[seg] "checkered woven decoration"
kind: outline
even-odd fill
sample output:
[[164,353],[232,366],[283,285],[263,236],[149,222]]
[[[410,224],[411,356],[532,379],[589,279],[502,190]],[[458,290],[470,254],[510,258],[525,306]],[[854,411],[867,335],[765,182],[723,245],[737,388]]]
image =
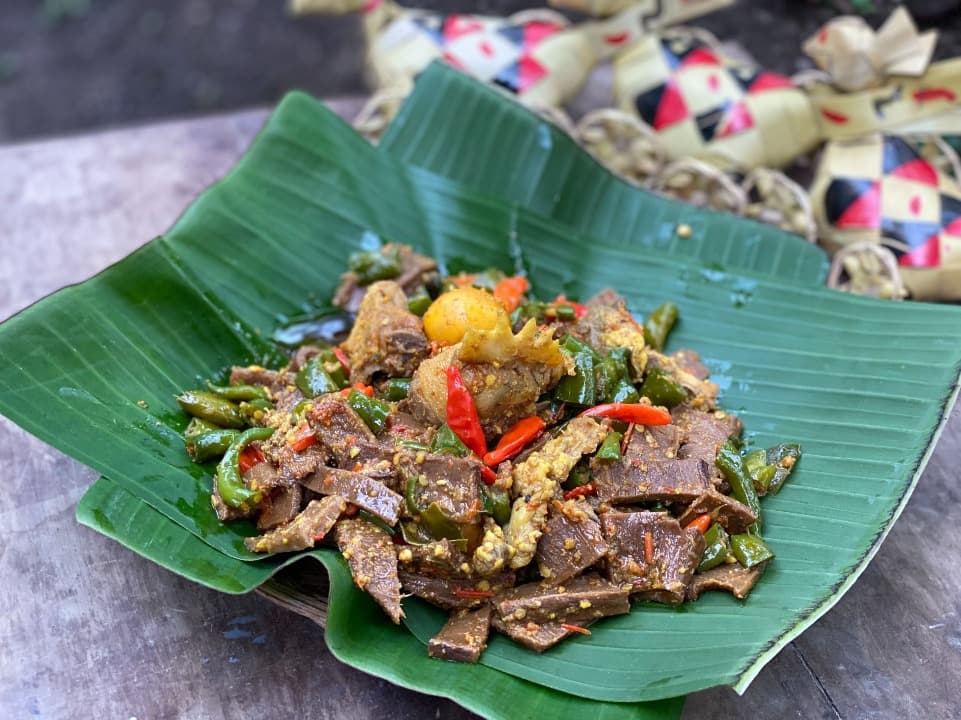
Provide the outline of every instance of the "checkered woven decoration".
[[835,231],[869,232],[895,252],[902,267],[923,268],[938,268],[947,255],[961,251],[961,190],[953,179],[941,173],[918,154],[908,142],[898,136],[877,136],[872,145],[873,153],[857,153],[858,163],[839,175],[832,175],[823,195],[823,210],[825,222]]

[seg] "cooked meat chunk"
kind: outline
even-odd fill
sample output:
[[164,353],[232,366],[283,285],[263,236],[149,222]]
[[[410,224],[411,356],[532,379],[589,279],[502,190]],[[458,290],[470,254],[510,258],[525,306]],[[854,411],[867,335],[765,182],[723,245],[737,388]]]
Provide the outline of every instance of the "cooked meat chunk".
[[721,590],[729,592],[739,599],[744,599],[749,593],[767,566],[763,564],[750,569],[746,569],[737,563],[719,565],[704,573],[695,574],[687,590],[687,599],[696,600],[703,592],[713,590]]
[[343,497],[330,496],[319,500],[312,500],[303,511],[287,524],[278,527],[259,537],[245,538],[245,545],[253,552],[289,552],[311,548],[328,533],[346,508],[346,501]]
[[647,365],[648,352],[644,339],[643,329],[626,308],[626,304],[614,292],[608,297],[603,292],[588,302],[586,314],[576,322],[572,329],[571,333],[605,354],[616,348],[627,348],[630,352],[630,361],[631,373],[634,380],[640,380]]
[[344,497],[351,503],[383,520],[390,525],[394,525],[398,520],[403,497],[391,490],[382,483],[363,474],[340,469],[321,466],[313,473],[299,480],[305,487],[321,495],[335,495]]
[[245,483],[250,489],[257,490],[270,489],[290,485],[270,462],[260,462],[248,469],[243,475]]
[[609,428],[589,417],[576,417],[569,422],[557,437],[553,438],[522,462],[515,465],[513,471],[511,493],[515,499],[506,533],[508,543],[515,550],[510,566],[516,569],[528,565],[533,558],[546,520],[548,504],[554,497],[559,487],[583,455],[594,452],[608,434]]
[[[503,573],[477,581],[462,579],[450,580],[440,577],[412,573],[400,568],[399,575],[404,591],[426,600],[437,606],[448,609],[476,607],[487,602],[488,594],[500,592],[514,586],[515,578],[514,573]],[[397,554],[402,561],[405,548],[401,548]]]
[[273,370],[269,370],[257,365],[250,366],[234,366],[231,368],[230,379],[230,385],[257,385],[269,387],[273,386],[281,377],[282,373]]
[[480,462],[475,459],[436,454],[422,454],[400,461],[405,478],[416,477],[413,496],[417,507],[423,510],[435,502],[446,517],[457,523],[475,524],[479,522],[482,508]]
[[[436,275],[437,263],[431,258],[416,253],[407,245],[389,244],[382,247],[380,252],[385,254],[396,253],[400,264],[400,273],[394,280],[403,290],[408,297],[421,289]],[[349,312],[357,312],[367,291],[367,287],[359,284],[357,274],[349,270],[341,276],[341,280],[333,299],[333,304],[343,308]]]
[[575,578],[563,584],[545,582],[524,584],[497,595],[492,601],[496,611],[504,621],[567,622],[576,624],[606,616],[628,613],[630,609],[628,588],[608,582],[593,572]]
[[[608,546],[603,537],[598,520],[588,504],[582,500],[567,502],[574,507],[568,512],[553,509],[539,541],[535,557],[541,576],[553,583],[563,583],[602,559],[608,551]],[[585,506],[586,511],[576,512],[577,506]]]
[[707,380],[710,375],[709,369],[703,364],[699,355],[696,351],[689,349],[679,349],[670,356],[679,368],[699,380]]
[[298,485],[287,487],[282,487],[265,496],[258,522],[258,528],[262,530],[268,530],[292,520],[299,513],[303,499],[303,489]]
[[[695,458],[703,460],[713,469],[718,449],[726,440],[740,435],[743,425],[736,416],[722,411],[712,412],[701,412],[687,405],[680,405],[672,410],[672,420],[682,434],[682,444],[678,452],[678,458]],[[716,474],[712,469],[712,475]]]
[[697,459],[676,460],[671,462],[644,464],[640,461],[622,457],[619,461],[593,461],[591,465],[594,475],[598,499],[613,503],[635,503],[659,501],[677,501],[685,503],[692,502],[712,487],[710,469],[704,461]]
[[486,604],[476,609],[459,611],[452,614],[449,620],[442,629],[428,644],[428,653],[431,657],[460,662],[476,663],[485,647],[490,630],[491,610],[490,605]]
[[335,537],[339,550],[350,567],[355,585],[372,596],[396,624],[404,614],[401,605],[400,582],[398,576],[397,557],[391,536],[367,521],[357,518],[343,518],[335,525]]
[[585,307],[589,308],[597,306],[604,306],[618,310],[627,310],[627,301],[618,293],[610,288],[605,288],[584,302]]
[[707,513],[731,534],[743,533],[757,518],[750,508],[732,497],[710,489],[693,502],[677,520],[682,526],[686,526],[698,516]]
[[251,517],[256,513],[257,508],[252,506],[245,510],[234,508],[224,503],[220,495],[216,476],[212,483],[211,504],[219,520],[224,522]]
[[393,281],[379,281],[370,286],[360,306],[356,321],[343,347],[350,360],[352,382],[368,383],[378,374],[394,377],[410,377],[418,365],[428,354],[429,350],[421,319],[408,310],[408,301],[401,287]]
[[315,472],[319,468],[324,466],[327,460],[327,453],[321,445],[315,444],[301,451],[294,451],[284,437],[279,437],[276,442],[271,442],[282,433],[276,432],[264,445],[264,454],[270,460],[276,463],[280,476],[286,484],[292,484]]
[[491,331],[476,331],[469,329],[461,342],[443,350],[420,364],[412,379],[408,403],[409,411],[423,421],[437,426],[446,420],[447,384],[446,372],[449,366],[456,365],[475,402],[482,426],[489,439],[499,436],[508,430],[517,420],[535,413],[538,398],[572,370],[572,361],[561,352],[551,333],[538,331],[533,321],[528,322],[515,336],[512,332],[505,314],[500,323]]
[[405,570],[417,574],[448,578],[468,578],[473,576],[469,555],[455,547],[447,538],[422,545],[408,545],[402,548],[398,557]]
[[[669,356],[654,350],[648,350],[648,363],[650,367],[660,369],[672,377],[674,381],[688,393],[688,403],[692,408],[703,411],[715,409],[717,393],[719,389],[717,385],[704,378],[699,377],[703,365],[691,363],[689,357],[682,356],[681,362],[677,361],[676,356]],[[685,366],[690,367],[697,370],[698,374],[693,374],[687,370]]]
[[611,549],[608,558],[608,577],[613,583],[630,585],[632,593],[645,599],[672,604],[682,603],[704,549],[703,535],[696,528],[685,529],[666,513],[644,512],[624,513],[612,511],[601,515],[601,525]]
[[[494,614],[491,619],[492,626],[500,632],[507,635],[516,642],[538,653],[543,652],[576,632],[562,626],[560,622],[548,622],[538,623],[526,620],[506,622]],[[581,623],[581,628],[590,623]]]

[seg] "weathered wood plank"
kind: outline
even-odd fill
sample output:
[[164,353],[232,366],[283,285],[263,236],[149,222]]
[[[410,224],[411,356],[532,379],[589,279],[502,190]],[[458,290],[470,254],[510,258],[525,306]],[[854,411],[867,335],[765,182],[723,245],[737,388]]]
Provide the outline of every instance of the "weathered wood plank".
[[[395,717],[473,717],[451,703],[405,691],[341,665],[324,648],[320,627],[257,596],[225,596],[181,580],[74,522],[73,507],[95,474],[0,419],[0,460],[5,468],[6,493],[0,494],[0,573],[6,581],[0,585],[0,644],[6,653],[0,667],[0,704],[10,716],[205,717],[270,716],[372,718]],[[691,696],[684,715],[689,718],[764,717],[953,717],[961,699],[961,624],[957,575],[945,569],[961,559],[959,491],[957,483],[961,413],[956,411],[910,504],[870,568],[839,605],[769,665],[742,698],[723,688]],[[232,165],[261,125],[266,111],[247,112],[0,149],[0,207],[4,207],[0,252],[0,319],[66,284],[81,281],[167,228],[193,197]],[[357,109],[357,100],[336,104],[345,115]]]

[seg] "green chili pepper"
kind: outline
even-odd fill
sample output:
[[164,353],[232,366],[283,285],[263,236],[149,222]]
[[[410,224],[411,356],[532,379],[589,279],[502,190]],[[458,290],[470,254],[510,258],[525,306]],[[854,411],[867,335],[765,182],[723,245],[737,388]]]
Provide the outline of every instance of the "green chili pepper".
[[432,303],[432,298],[425,292],[421,293],[418,293],[409,298],[408,303],[408,308],[411,313],[420,317],[424,315]]
[[193,418],[184,432],[185,446],[189,457],[195,462],[201,463],[222,455],[239,434],[238,430],[220,428],[198,418]]
[[635,403],[640,399],[640,395],[631,381],[629,366],[630,350],[618,347],[611,350],[608,355],[607,361],[614,371],[614,380],[607,385],[602,392],[599,385],[597,393],[598,397],[603,397],[605,402]]
[[753,451],[744,456],[744,467],[752,479],[754,485],[759,495],[763,495],[767,493],[771,480],[775,477],[776,467],[772,464],[768,464],[765,450],[762,449]]
[[217,485],[219,494],[224,503],[231,507],[240,509],[246,506],[259,504],[262,496],[262,492],[249,490],[244,484],[239,467],[239,459],[240,455],[250,442],[267,440],[274,432],[274,428],[266,427],[264,428],[250,428],[239,434],[227,449],[217,468]]
[[248,401],[256,399],[269,399],[270,395],[266,387],[257,385],[218,386],[208,382],[207,386],[210,392],[225,399],[236,401]]
[[588,463],[583,460],[576,464],[563,484],[564,490],[570,490],[587,484],[591,482],[593,478]]
[[508,491],[492,486],[482,489],[484,506],[484,510],[493,517],[496,522],[501,525],[505,525],[509,522],[511,513],[511,503]]
[[239,408],[235,403],[208,392],[197,390],[191,390],[183,393],[175,399],[185,412],[221,427],[241,428],[245,426],[246,422]]
[[307,408],[313,405],[313,399],[305,399],[298,402],[291,411],[290,419],[292,425],[297,426],[303,419],[303,414]]
[[347,398],[347,403],[364,421],[375,434],[379,434],[385,429],[390,410],[390,406],[385,402],[369,397],[353,388]]
[[597,458],[603,460],[617,460],[621,459],[621,452],[620,447],[623,437],[621,433],[612,430],[605,438],[596,454]]
[[572,321],[576,319],[576,314],[575,310],[572,306],[564,304],[555,306],[556,317],[560,320],[565,321]]
[[361,508],[358,512],[358,516],[387,533],[392,537],[396,535],[396,529],[387,524],[384,520]]
[[641,396],[636,387],[626,380],[621,380],[615,387],[613,392],[607,400],[608,402],[625,403],[637,403]]
[[430,448],[430,452],[440,454],[453,455],[459,457],[465,457],[469,452],[467,447],[446,423],[438,428],[431,441]]
[[401,271],[399,252],[394,248],[386,251],[358,252],[351,255],[348,260],[349,269],[355,273],[359,284],[365,286],[377,281],[391,279],[397,277]]
[[560,349],[566,354],[572,357],[575,365],[575,375],[564,377],[555,388],[553,396],[559,400],[580,405],[593,406],[596,402],[595,352],[589,345],[578,340],[569,334],[560,344]]
[[274,405],[270,400],[260,398],[245,402],[240,402],[240,410],[248,422],[252,423],[261,421],[268,410],[274,409]]
[[386,399],[390,401],[399,401],[408,397],[411,380],[410,378],[395,378],[388,381],[387,387],[385,395]]
[[511,322],[512,326],[522,325],[532,318],[538,323],[544,322],[545,318],[544,312],[546,308],[546,304],[538,301],[530,301],[518,307],[511,315]]
[[666,302],[653,310],[645,319],[643,323],[645,342],[654,349],[660,351],[664,349],[668,336],[678,317],[678,306],[672,302]]
[[428,446],[422,443],[411,440],[404,439],[397,441],[396,445],[410,450],[428,452],[429,450]]
[[295,379],[295,384],[307,398],[314,398],[320,395],[337,391],[341,388],[333,379],[325,368],[322,356],[318,354],[311,357],[298,372]]
[[759,498],[752,479],[744,467],[743,459],[732,441],[728,440],[722,445],[716,457],[715,464],[730,484],[732,489],[732,494],[736,499],[749,507],[756,514],[757,519],[748,530],[751,534],[757,534],[761,527],[761,515]]
[[769,547],[759,536],[750,534],[737,534],[730,537],[731,551],[742,566],[748,569],[774,558],[774,554]]
[[444,513],[436,503],[431,503],[429,507],[419,512],[420,521],[435,540],[448,539],[459,549],[466,550],[467,539],[463,535],[460,527],[448,517]]
[[697,569],[698,572],[704,572],[713,568],[726,561],[730,554],[729,536],[722,526],[715,522],[710,527],[704,535],[705,548],[700,562]]
[[400,527],[401,535],[406,543],[410,545],[424,545],[430,543],[433,539],[426,530],[420,523],[413,521],[400,521]]
[[323,364],[323,368],[340,389],[347,387],[350,383],[346,370],[332,349],[328,347],[323,350],[319,354]]
[[775,472],[768,485],[767,491],[772,494],[777,493],[792,471],[796,463],[801,458],[801,448],[799,444],[789,443],[782,443],[767,449],[766,454],[767,462],[775,467]]
[[675,382],[670,374],[658,368],[654,368],[648,371],[640,388],[640,395],[649,398],[654,405],[659,405],[671,408],[683,402],[687,396],[682,387]]

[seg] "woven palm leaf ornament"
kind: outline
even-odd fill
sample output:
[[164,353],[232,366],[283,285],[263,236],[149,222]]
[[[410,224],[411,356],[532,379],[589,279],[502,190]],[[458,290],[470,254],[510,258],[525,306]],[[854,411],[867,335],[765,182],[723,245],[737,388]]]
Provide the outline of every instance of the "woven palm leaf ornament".
[[[676,25],[730,4],[734,0],[551,0],[552,5],[593,15],[593,20],[574,24],[552,9],[531,9],[506,17],[437,13],[403,8],[388,0],[290,0],[294,13],[362,13],[373,94],[355,126],[375,143],[392,120],[417,75],[431,62],[440,59],[512,95],[570,134],[599,161],[626,180],[659,193],[774,224],[823,245],[836,256],[831,282],[842,289],[889,298],[961,299],[961,223],[951,212],[961,193],[951,169],[958,166],[957,156],[940,138],[961,135],[961,58],[931,63],[937,32],[919,33],[907,11],[899,7],[877,31],[858,16],[842,16],[827,23],[802,46],[819,69],[788,78],[732,56],[714,37],[702,30]],[[563,110],[601,64],[610,64],[613,80],[609,100],[575,122]],[[779,171],[823,149],[810,193]],[[858,215],[867,207],[876,207],[875,216]],[[892,166],[892,152],[904,161]]]

